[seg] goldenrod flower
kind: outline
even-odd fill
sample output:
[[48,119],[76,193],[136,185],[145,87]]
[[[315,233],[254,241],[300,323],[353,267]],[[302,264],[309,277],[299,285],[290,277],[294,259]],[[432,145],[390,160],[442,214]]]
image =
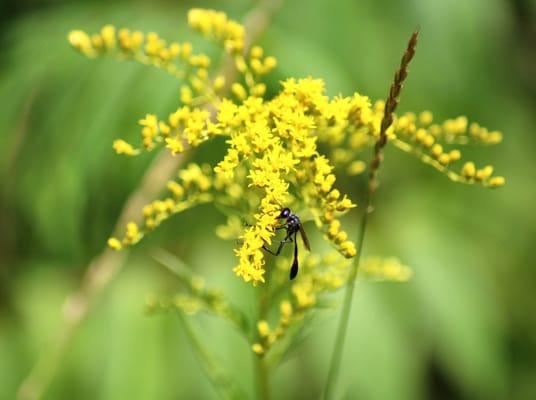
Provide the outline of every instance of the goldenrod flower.
[[[257,45],[246,51],[244,27],[220,11],[193,9],[188,13],[188,25],[229,52],[240,75],[236,81],[228,82],[222,75],[211,75],[212,60],[204,54],[196,52],[189,42],[168,42],[153,32],[146,34],[106,25],[92,37],[79,29],[68,34],[71,45],[86,56],[109,55],[131,59],[157,67],[182,80],[178,94],[181,104],[163,120],[150,113],[139,121],[141,128],[140,145],[136,147],[122,140],[116,140],[113,145],[117,153],[131,156],[163,146],[175,155],[196,147],[215,137],[225,136],[227,148],[219,160],[209,165],[190,164],[178,172],[178,180],[168,182],[169,197],[154,201],[143,209],[143,224],[128,223],[123,239],[111,238],[109,246],[116,249],[137,243],[147,233],[172,215],[201,203],[212,202],[236,212],[227,229],[218,229],[219,236],[229,237],[231,233],[239,234],[240,245],[234,250],[238,260],[233,270],[239,276],[255,285],[265,281],[266,260],[263,248],[274,240],[278,214],[283,207],[291,207],[301,215],[310,215],[328,242],[345,258],[354,257],[359,250],[341,224],[341,216],[356,205],[337,183],[337,175],[344,171],[351,176],[362,173],[367,169],[360,152],[373,146],[379,136],[385,105],[383,101],[371,102],[369,98],[358,93],[330,98],[326,95],[324,80],[311,78],[283,80],[280,92],[272,98],[265,98],[266,85],[261,78],[278,64],[276,60]],[[417,115],[410,112],[396,117],[386,134],[391,144],[423,161],[456,182],[496,187],[505,183],[504,177],[494,176],[492,166],[477,167],[473,162],[463,160],[461,150],[452,147],[469,143],[488,145],[498,143],[503,136],[460,117],[435,124],[432,112],[424,111]],[[291,288],[296,301],[281,304],[281,320],[272,332],[263,322],[258,332],[270,338],[280,335],[285,325],[298,312],[315,304],[317,290],[340,287],[345,278],[334,269],[320,276],[305,275]],[[271,338],[253,346],[260,355],[269,347]],[[239,229],[238,216],[247,218],[253,224]],[[223,94],[224,87],[230,88],[234,101]],[[388,272],[394,276],[393,262]],[[207,110],[206,104],[211,104],[212,113]]]

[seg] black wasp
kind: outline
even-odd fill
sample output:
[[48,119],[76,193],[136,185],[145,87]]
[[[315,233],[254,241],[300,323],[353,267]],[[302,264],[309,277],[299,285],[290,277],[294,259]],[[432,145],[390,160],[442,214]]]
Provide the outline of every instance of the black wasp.
[[284,239],[279,244],[277,251],[275,252],[263,245],[263,249],[276,256],[278,256],[286,243],[294,242],[294,257],[290,272],[290,280],[294,279],[297,275],[298,271],[298,254],[297,233],[300,232],[302,240],[307,250],[310,251],[310,245],[304,229],[298,216],[291,212],[290,208],[283,208],[277,219],[279,220],[284,219],[287,221],[283,224],[275,227],[276,230],[282,229],[286,229],[286,234]]

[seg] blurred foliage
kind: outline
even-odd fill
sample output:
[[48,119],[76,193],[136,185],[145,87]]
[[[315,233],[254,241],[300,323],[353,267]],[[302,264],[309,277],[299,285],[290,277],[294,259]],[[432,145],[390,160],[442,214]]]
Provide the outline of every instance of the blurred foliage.
[[[470,1],[288,1],[280,10],[260,42],[280,61],[271,85],[273,91],[281,78],[312,75],[325,78],[330,94],[358,92],[383,99],[406,38],[417,24],[421,27],[421,42],[401,100],[400,111],[430,109],[440,119],[462,114],[505,132],[504,144],[484,151],[508,180],[506,188],[490,193],[475,187],[456,186],[407,155],[388,150],[380,176],[381,185],[365,246],[366,254],[395,254],[415,271],[411,284],[358,284],[341,381],[349,398],[383,399],[448,398],[507,398],[530,399],[536,397],[536,312],[533,243],[536,236],[536,217],[532,210],[536,197],[534,185],[536,130],[534,76],[525,72],[534,66],[536,7],[530,1],[482,0]],[[63,300],[77,286],[89,260],[103,248],[123,204],[152,158],[133,160],[115,155],[110,146],[115,137],[134,138],[138,131],[135,121],[146,113],[168,114],[179,94],[170,76],[138,65],[105,60],[89,62],[72,51],[64,38],[73,27],[94,31],[104,23],[157,31],[164,37],[189,39],[201,49],[206,45],[185,28],[186,9],[193,5],[221,9],[238,19],[253,5],[246,1],[221,2],[72,2],[28,0],[5,5],[0,35],[0,154],[0,398],[11,398],[38,355],[57,332]],[[234,278],[232,244],[219,242],[213,229],[225,221],[206,205],[169,221],[131,255],[128,268],[118,277],[81,329],[46,398],[212,398],[217,395],[205,380],[178,322],[170,317],[145,317],[142,302],[147,293],[174,292],[175,280],[144,253],[158,244],[179,255],[220,287],[237,304],[249,304],[254,291]],[[329,359],[325,338],[334,336],[335,313],[327,313],[325,318],[311,322],[311,335],[270,381],[278,398],[314,398],[321,390]],[[238,376],[238,384],[252,395],[249,350],[227,324],[205,316],[198,322],[214,353]],[[223,150],[219,146],[204,147],[192,157],[208,161]],[[478,161],[483,151],[477,148],[465,152]]]

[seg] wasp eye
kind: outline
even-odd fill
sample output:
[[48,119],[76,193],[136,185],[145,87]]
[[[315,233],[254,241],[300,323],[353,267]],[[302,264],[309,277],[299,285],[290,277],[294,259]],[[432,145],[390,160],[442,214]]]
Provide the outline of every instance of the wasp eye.
[[288,218],[291,212],[289,208],[285,208],[281,211],[280,218]]

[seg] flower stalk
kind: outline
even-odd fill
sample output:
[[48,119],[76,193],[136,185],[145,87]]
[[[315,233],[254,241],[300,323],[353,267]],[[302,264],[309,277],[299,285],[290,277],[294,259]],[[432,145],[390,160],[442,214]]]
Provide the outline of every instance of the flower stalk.
[[252,353],[253,360],[255,365],[256,377],[256,384],[257,398],[260,400],[270,400],[269,380],[269,376],[268,367],[265,357],[261,357],[254,353]]
[[364,204],[364,213],[359,226],[357,241],[357,254],[353,261],[347,282],[341,314],[328,374],[327,382],[324,394],[325,399],[333,398],[339,373],[344,346],[349,320],[356,279],[357,278],[369,214],[373,211],[372,198],[378,187],[377,174],[383,157],[382,151],[387,143],[388,138],[387,131],[393,122],[395,111],[397,107],[402,86],[407,76],[409,64],[415,53],[419,32],[415,31],[412,35],[402,58],[399,69],[395,73],[394,80],[390,88],[381,123],[379,137],[375,144],[373,158],[370,164],[370,170],[368,182],[368,188]]

